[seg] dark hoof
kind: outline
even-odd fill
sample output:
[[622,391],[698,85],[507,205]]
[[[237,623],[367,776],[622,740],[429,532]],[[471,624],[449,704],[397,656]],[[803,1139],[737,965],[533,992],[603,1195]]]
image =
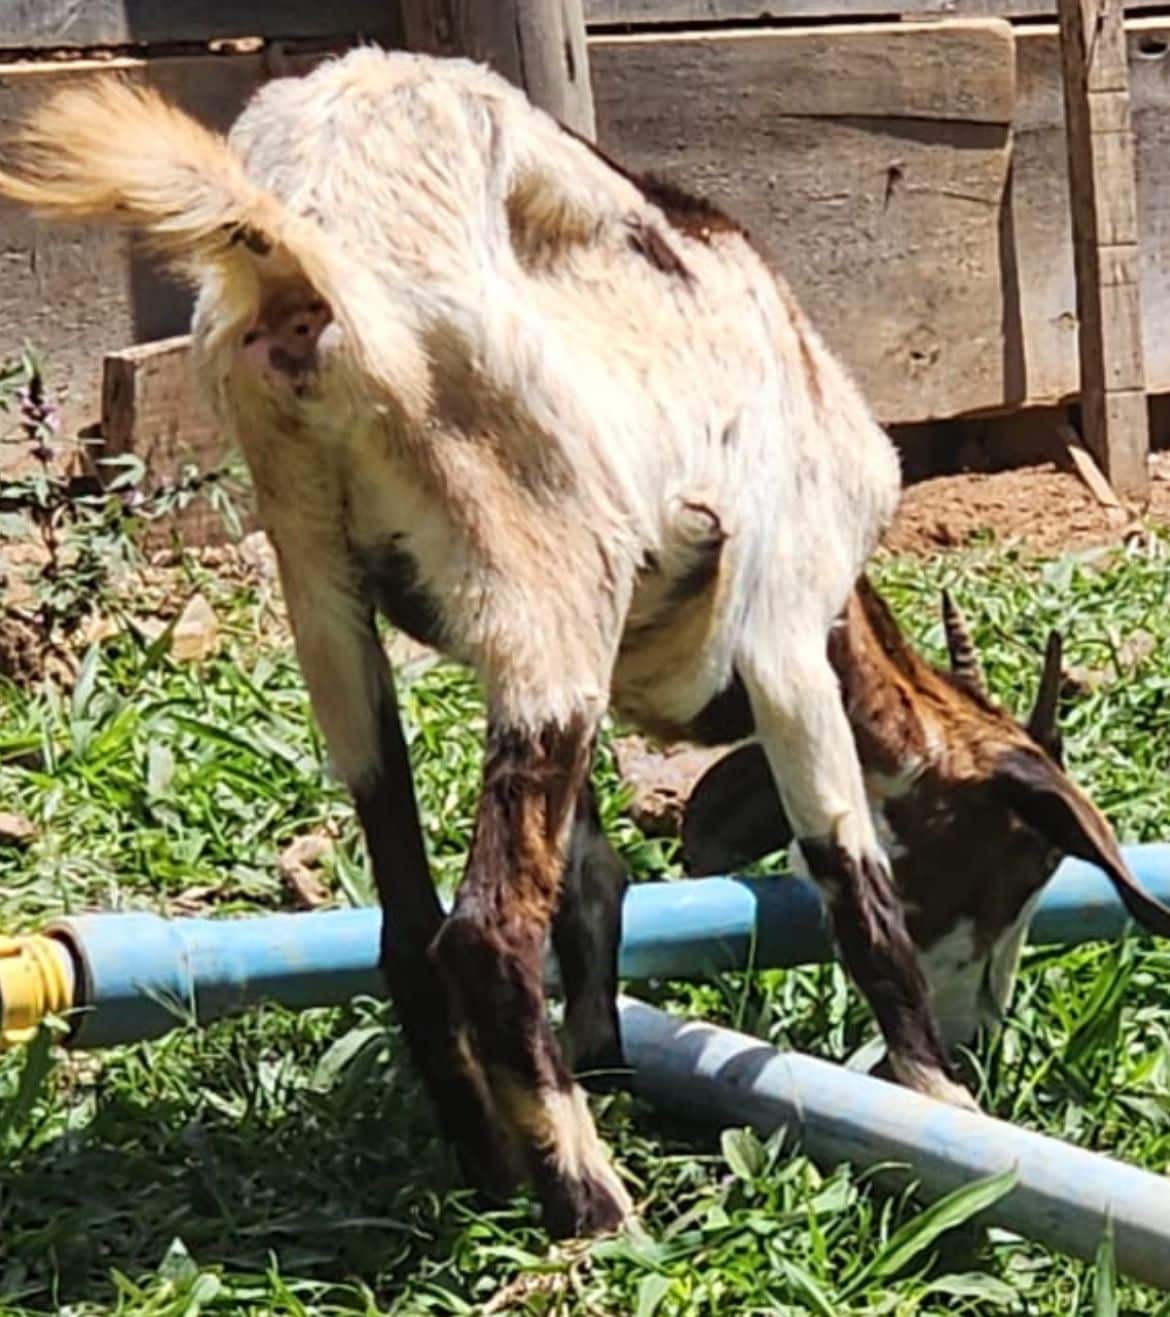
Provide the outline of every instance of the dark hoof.
[[485,1140],[475,1147],[462,1142],[455,1145],[455,1154],[460,1176],[467,1185],[475,1190],[478,1205],[485,1208],[500,1206],[512,1198],[520,1186],[523,1175],[511,1144],[500,1135],[499,1140]]
[[546,1229],[554,1239],[582,1238],[616,1232],[634,1215],[631,1200],[615,1174],[607,1168],[604,1180],[591,1176],[579,1178],[565,1176],[543,1186],[541,1194]]

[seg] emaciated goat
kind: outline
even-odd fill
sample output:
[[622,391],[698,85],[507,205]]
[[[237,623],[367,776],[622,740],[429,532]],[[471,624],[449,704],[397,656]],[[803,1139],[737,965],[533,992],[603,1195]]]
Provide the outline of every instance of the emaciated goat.
[[[1035,703],[1025,726],[991,702],[966,624],[948,594],[943,595],[942,617],[951,666],[949,673],[932,668],[907,643],[879,592],[863,577],[829,640],[829,658],[838,676],[880,838],[892,862],[895,882],[947,1051],[973,1042],[980,1027],[998,1024],[1007,1010],[1027,927],[1039,896],[1065,852],[1093,862],[1109,875],[1128,910],[1143,926],[1170,936],[1170,913],[1137,886],[1105,818],[1065,773],[1057,717],[1062,645],[1058,632],[1050,635]],[[790,843],[793,835],[761,748],[749,742],[715,762],[697,782],[686,804],[682,825],[684,865],[694,875],[728,872]]]
[[[562,967],[572,1063],[584,1070],[621,1060],[612,992],[624,876],[598,830],[587,783],[597,728],[608,705],[659,736],[729,744],[757,734],[812,875],[826,894],[845,963],[879,1020],[897,1079],[926,1093],[969,1103],[953,1079],[874,822],[826,640],[899,497],[896,454],[849,379],[739,227],[714,207],[655,181],[627,174],[483,67],[364,48],[259,90],[224,141],[150,93],[107,77],[62,93],[34,113],[0,190],[53,216],[115,220],[136,228],[199,288],[193,331],[199,376],[249,462],[261,520],[273,540],[301,667],[333,760],[355,798],[384,912],[383,960],[400,1020],[444,1128],[472,1182],[499,1194],[529,1174],[557,1235],[615,1228],[631,1208],[547,1021],[541,977],[549,934]],[[445,921],[429,878],[390,671],[375,628],[374,612],[476,670],[487,689],[488,731],[483,786],[465,877]],[[1020,809],[1046,815],[1047,783],[1016,775]]]

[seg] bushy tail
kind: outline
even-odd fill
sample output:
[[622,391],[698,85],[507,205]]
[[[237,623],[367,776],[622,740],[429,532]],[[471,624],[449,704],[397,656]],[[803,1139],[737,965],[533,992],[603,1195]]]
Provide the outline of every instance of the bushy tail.
[[11,139],[18,152],[15,170],[0,170],[0,191],[52,218],[105,220],[140,229],[162,256],[178,266],[197,267],[231,258],[241,243],[255,251],[284,245],[290,216],[276,200],[251,183],[225,140],[167,102],[155,92],[114,77],[104,77],[62,91],[41,105]]
[[412,380],[417,404],[426,374],[414,335],[355,272],[317,224],[294,213],[247,177],[241,162],[221,135],[211,131],[149,89],[107,75],[64,90],[41,104],[10,140],[16,160],[0,171],[0,192],[50,218],[114,222],[138,230],[165,261],[196,281],[218,267],[228,274],[249,268],[259,279],[301,276],[327,301],[347,333],[356,362],[406,404]]

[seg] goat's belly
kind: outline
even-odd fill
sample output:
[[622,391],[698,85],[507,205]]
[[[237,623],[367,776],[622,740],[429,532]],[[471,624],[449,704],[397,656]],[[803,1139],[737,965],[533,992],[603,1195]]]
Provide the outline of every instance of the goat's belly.
[[652,633],[626,637],[614,673],[611,701],[615,713],[658,739],[668,743],[684,740],[707,745],[731,744],[752,736],[754,725],[746,690],[718,642],[696,647],[685,628],[664,627]]

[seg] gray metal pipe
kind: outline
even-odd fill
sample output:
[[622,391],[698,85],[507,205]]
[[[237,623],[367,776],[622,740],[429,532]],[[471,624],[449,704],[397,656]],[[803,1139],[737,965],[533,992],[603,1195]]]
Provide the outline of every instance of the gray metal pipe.
[[764,1137],[785,1126],[814,1161],[830,1167],[845,1161],[861,1169],[895,1161],[909,1167],[903,1179],[917,1181],[922,1196],[931,1201],[973,1180],[1017,1167],[1019,1183],[988,1212],[995,1223],[1060,1251],[1092,1260],[1111,1220],[1119,1273],[1170,1291],[1170,1179],[984,1115],[945,1105],[894,1085],[799,1053],[780,1051],[754,1038],[701,1022],[674,1017],[634,999],[622,998],[620,1005],[623,1043],[635,1090],[661,1108],[692,1120],[722,1126],[751,1126]]

